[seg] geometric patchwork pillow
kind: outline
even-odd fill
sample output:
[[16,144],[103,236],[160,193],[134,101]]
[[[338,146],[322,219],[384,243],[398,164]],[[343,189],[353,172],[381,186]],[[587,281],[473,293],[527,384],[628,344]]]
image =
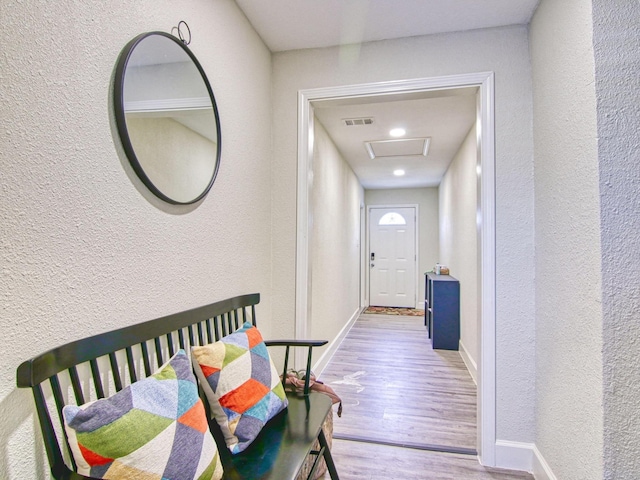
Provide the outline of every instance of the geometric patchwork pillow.
[[232,453],[238,453],[246,449],[257,436],[267,421],[286,408],[288,402],[280,379],[259,331],[247,321],[242,328],[212,344],[192,348],[192,360],[196,374],[208,400],[213,414],[223,433],[228,447]]
[[110,397],[94,401],[81,406],[68,405],[63,408],[64,423],[73,456],[80,474],[98,478],[164,479],[179,480],[219,480],[223,472],[216,444],[209,430],[203,404],[198,394],[197,386],[190,362],[183,349],[181,350],[153,375],[130,385]]

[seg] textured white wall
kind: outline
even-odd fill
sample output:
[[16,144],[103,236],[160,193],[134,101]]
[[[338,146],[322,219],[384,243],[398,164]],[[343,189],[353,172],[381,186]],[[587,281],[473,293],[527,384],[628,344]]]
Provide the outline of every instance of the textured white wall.
[[593,0],[593,37],[595,64],[599,169],[602,270],[604,421],[604,479],[640,479],[640,361],[640,217],[640,81],[640,37],[637,32],[640,21],[640,2]]
[[478,281],[478,236],[477,213],[478,209],[477,192],[478,176],[476,166],[478,161],[476,131],[475,125],[468,134],[444,176],[439,188],[440,256],[440,263],[450,268],[450,274],[460,281],[460,324],[461,342],[472,361],[477,365],[479,360],[478,317],[479,288]]
[[[0,131],[0,326],[5,347],[0,356],[0,479],[44,479],[49,471],[33,415],[31,392],[15,389],[15,370],[20,362],[60,343],[254,290],[264,294],[258,320],[268,336],[271,326],[270,303],[271,197],[270,173],[271,147],[271,55],[232,1],[119,0],[104,2],[59,1],[54,5],[29,0],[22,2],[2,2],[0,101],[4,126]],[[122,156],[111,113],[110,84],[119,52],[127,41],[143,31],[168,31],[182,19],[188,22],[193,36],[191,48],[206,70],[219,105],[223,137],[222,160],[218,178],[207,198],[197,207],[168,207],[146,193]]]
[[[333,340],[340,332],[347,322],[357,311],[360,305],[360,206],[363,202],[364,192],[354,172],[340,154],[335,145],[320,122],[316,121],[314,133],[313,182],[311,197],[313,220],[309,255],[311,262],[311,327],[308,334],[309,338]],[[326,347],[324,347],[313,354],[316,360]]]
[[536,243],[536,410],[537,424],[536,445],[556,476],[562,479],[602,478],[603,467],[602,350],[602,300],[600,270],[600,213],[598,186],[598,163],[591,5],[581,0],[561,1],[543,0],[531,24],[531,42],[534,104]]
[[297,157],[297,91],[303,89],[489,71],[495,71],[496,107],[496,174],[497,334],[497,436],[504,440],[532,442],[534,435],[534,371],[535,319],[534,312],[533,185],[531,75],[526,26],[512,27],[375,42],[353,49],[328,48],[277,53],[273,58],[274,141],[273,184],[273,229],[279,233],[273,249],[273,315],[283,320],[281,335],[292,333],[294,328],[295,300],[296,185]]
[[419,253],[418,282],[419,288],[418,301],[424,304],[425,294],[425,282],[424,273],[432,269],[439,259],[438,211],[438,188],[420,188],[413,189],[365,190],[365,204],[370,205],[415,204],[419,205],[419,216],[418,220],[419,234]]

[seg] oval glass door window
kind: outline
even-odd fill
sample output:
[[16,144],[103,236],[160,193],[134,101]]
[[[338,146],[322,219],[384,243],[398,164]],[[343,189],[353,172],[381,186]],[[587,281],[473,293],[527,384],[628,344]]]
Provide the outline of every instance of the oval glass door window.
[[400,214],[396,212],[390,212],[383,215],[379,221],[378,225],[406,225],[406,221],[404,217]]

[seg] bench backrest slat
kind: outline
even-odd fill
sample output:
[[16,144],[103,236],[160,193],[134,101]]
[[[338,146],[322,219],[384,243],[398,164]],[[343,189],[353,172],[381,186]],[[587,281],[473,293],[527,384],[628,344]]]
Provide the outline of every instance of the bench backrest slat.
[[184,334],[182,329],[181,328],[178,332],[179,345],[181,349],[185,349],[185,344],[186,346],[184,339]]
[[115,353],[109,353],[109,359],[111,368],[112,376],[116,390],[117,391],[122,390],[123,386],[120,374],[118,362]]
[[154,343],[156,355],[157,364],[159,365],[163,365],[164,364],[164,360],[161,343],[159,337],[155,337],[154,339]]
[[167,341],[167,343],[169,351],[169,356],[172,357],[176,352],[175,347],[174,349],[173,337],[170,332],[166,335]]
[[96,393],[98,399],[101,399],[105,397],[104,389],[98,365],[96,358],[89,360],[94,386]]
[[207,319],[205,323],[206,328],[207,342],[208,343],[212,343],[212,338],[213,338],[211,326],[211,319]]
[[60,475],[64,468],[64,461],[62,455],[48,409],[42,387],[38,384],[32,388],[42,434],[45,444],[45,449],[54,475]]
[[[65,429],[64,428],[64,424],[62,418],[62,409],[65,405],[63,393],[61,388],[59,379],[58,375],[55,375],[50,378],[50,383],[54,397],[58,419],[61,430]],[[65,446],[69,452],[70,449],[67,437],[63,435],[65,443]],[[77,468],[74,458],[71,456],[70,460],[72,463],[73,469]]]
[[[147,377],[151,375],[151,367],[149,354],[147,344],[146,342],[142,342],[140,343],[142,354],[142,356],[144,364],[144,369],[145,375],[143,376]],[[135,368],[134,366],[134,370],[135,372]]]
[[218,317],[214,317],[212,320],[212,324],[213,332],[214,337],[216,338],[221,335],[221,329],[219,324]]
[[137,376],[136,371],[134,366],[133,351],[131,346],[130,346],[125,349],[127,361],[127,366],[128,366],[130,382],[133,383],[137,381]]
[[76,366],[74,366],[68,369],[77,405],[80,405],[86,403],[83,392],[81,386],[79,377]]
[[194,325],[189,325],[187,329],[188,333],[189,344],[191,345],[195,345],[196,343],[194,335],[193,326]]

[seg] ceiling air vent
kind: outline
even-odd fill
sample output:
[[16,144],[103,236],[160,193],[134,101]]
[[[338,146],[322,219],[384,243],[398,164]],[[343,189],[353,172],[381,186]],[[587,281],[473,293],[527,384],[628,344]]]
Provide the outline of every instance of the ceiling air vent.
[[344,124],[347,126],[353,126],[372,125],[374,120],[373,118],[352,118],[348,119],[343,119]]

